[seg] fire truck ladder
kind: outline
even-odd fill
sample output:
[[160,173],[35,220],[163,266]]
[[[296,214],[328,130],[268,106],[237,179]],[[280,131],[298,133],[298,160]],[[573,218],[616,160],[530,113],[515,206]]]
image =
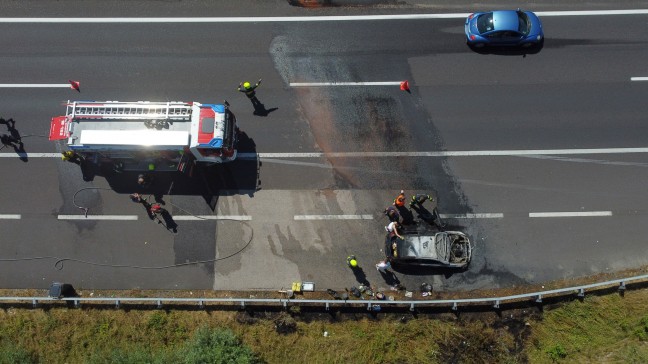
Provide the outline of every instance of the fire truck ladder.
[[76,120],[85,119],[122,119],[155,120],[166,120],[170,121],[179,120],[190,120],[192,105],[184,102],[146,102],[142,101],[134,102],[120,102],[116,101],[106,102],[83,102],[75,101],[67,104],[67,115]]

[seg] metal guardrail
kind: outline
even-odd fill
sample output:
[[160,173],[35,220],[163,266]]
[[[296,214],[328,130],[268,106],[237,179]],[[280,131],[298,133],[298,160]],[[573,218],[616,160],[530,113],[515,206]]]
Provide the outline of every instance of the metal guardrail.
[[105,303],[112,303],[119,309],[123,303],[146,304],[154,304],[159,309],[166,304],[195,304],[200,308],[205,308],[210,303],[226,304],[232,306],[239,306],[243,309],[252,304],[277,305],[286,308],[290,305],[298,306],[307,304],[322,305],[328,311],[331,306],[354,307],[366,305],[368,311],[375,310],[376,306],[409,307],[409,311],[415,311],[416,307],[449,307],[454,311],[458,310],[460,305],[490,305],[495,309],[499,309],[501,304],[518,302],[528,299],[532,299],[538,304],[542,303],[543,298],[549,297],[553,298],[575,294],[580,298],[585,296],[585,290],[608,288],[618,284],[618,291],[625,291],[627,283],[648,281],[648,274],[590,284],[522,294],[498,297],[458,299],[428,300],[368,300],[360,299],[356,300],[314,299],[263,298],[142,298],[122,297],[118,298],[90,297],[86,298],[78,297],[66,297],[62,298],[50,297],[0,297],[0,304],[19,302],[31,302],[34,308],[38,307],[39,303],[48,302],[58,302],[65,301],[72,302],[75,307],[80,307],[82,302]]

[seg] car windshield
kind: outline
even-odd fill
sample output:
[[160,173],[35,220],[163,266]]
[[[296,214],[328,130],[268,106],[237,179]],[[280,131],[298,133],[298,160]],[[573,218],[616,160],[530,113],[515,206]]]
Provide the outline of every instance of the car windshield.
[[492,13],[487,13],[480,15],[477,19],[477,28],[480,34],[490,31],[494,30],[493,19],[493,13],[491,12]]
[[517,12],[518,16],[518,31],[524,35],[524,36],[528,35],[531,29],[531,23],[528,18],[527,14],[519,11]]

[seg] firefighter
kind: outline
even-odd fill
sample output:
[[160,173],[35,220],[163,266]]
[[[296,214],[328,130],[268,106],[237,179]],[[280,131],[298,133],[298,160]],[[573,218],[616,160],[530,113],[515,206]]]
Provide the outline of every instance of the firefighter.
[[416,194],[418,195],[413,195],[410,202],[410,208],[417,207],[421,207],[425,201],[430,200],[430,201],[434,201],[434,200],[430,195],[420,194]]
[[350,255],[347,259],[347,263],[350,268],[354,269],[358,268],[358,263],[356,258],[354,255]]
[[246,81],[239,84],[238,90],[239,92],[243,92],[253,104],[255,106],[260,104],[259,100],[257,99],[255,89],[260,86],[262,80],[260,79],[259,79],[256,84],[252,85],[250,82]]
[[69,150],[71,151],[68,151],[62,152],[62,157],[60,158],[64,161],[66,161],[71,162],[77,164],[81,164],[81,158],[76,152]]

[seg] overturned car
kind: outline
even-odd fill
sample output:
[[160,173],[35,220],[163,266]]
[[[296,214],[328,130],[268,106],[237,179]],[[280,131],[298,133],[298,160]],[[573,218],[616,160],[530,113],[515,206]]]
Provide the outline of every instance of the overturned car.
[[404,229],[401,233],[403,239],[388,233],[385,242],[385,250],[387,258],[391,259],[393,265],[398,266],[403,265],[437,268],[465,269],[471,261],[472,247],[468,236],[461,232],[457,231],[441,231],[433,232],[416,229]]

